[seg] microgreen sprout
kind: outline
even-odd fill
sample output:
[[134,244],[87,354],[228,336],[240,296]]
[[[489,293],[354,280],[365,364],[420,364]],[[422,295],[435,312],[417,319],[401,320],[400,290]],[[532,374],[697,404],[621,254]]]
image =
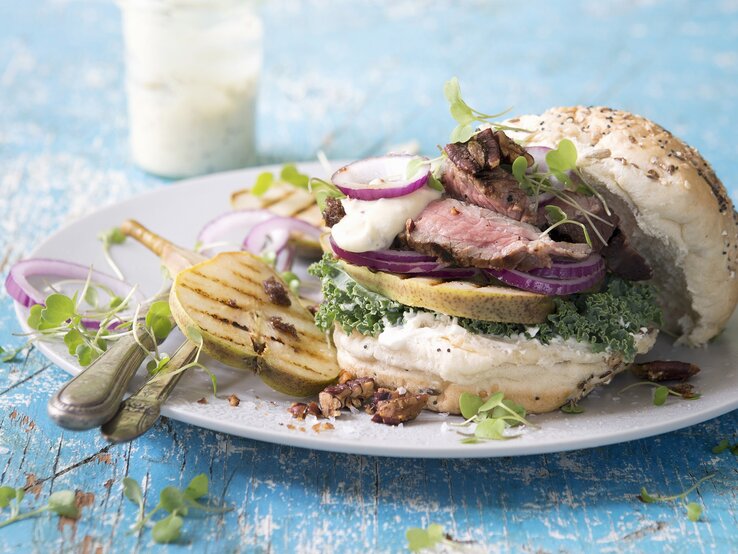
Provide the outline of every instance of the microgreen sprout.
[[324,211],[326,206],[326,202],[328,198],[335,198],[339,199],[346,198],[346,195],[339,190],[335,185],[320,178],[314,177],[310,179],[308,189],[314,197],[318,206],[321,211]]
[[301,282],[300,278],[292,271],[286,271],[280,274],[280,276],[282,279],[295,294],[298,294]]
[[465,421],[454,426],[465,427],[474,423],[476,426],[473,434],[459,433],[466,436],[461,442],[465,444],[471,444],[486,440],[505,440],[516,437],[518,435],[506,435],[506,429],[522,425],[533,426],[529,421],[525,419],[526,412],[524,408],[510,399],[504,399],[503,392],[498,392],[485,399],[469,393],[461,393],[459,400],[460,411]]
[[733,455],[738,456],[738,443],[732,445],[728,439],[722,439],[718,444],[711,449],[712,453],[716,454],[720,454],[725,451],[729,449]]
[[0,522],[0,529],[18,521],[37,516],[45,512],[52,512],[65,517],[74,519],[78,519],[80,514],[76,501],[76,496],[75,492],[70,490],[58,491],[50,495],[46,504],[27,512],[21,512],[21,502],[25,496],[25,490],[22,488],[15,489],[8,486],[2,486],[0,489],[0,512],[6,508],[10,508],[10,518]]
[[715,476],[714,473],[706,476],[699,480],[692,486],[683,492],[669,496],[664,496],[652,495],[648,493],[645,487],[642,487],[638,498],[645,503],[668,502],[679,500],[683,501],[687,512],[687,516],[689,520],[694,522],[699,521],[703,510],[701,506],[694,502],[687,502],[686,498],[690,493],[698,488],[701,484]]
[[0,362],[10,362],[15,360],[19,354],[28,348],[31,343],[27,342],[22,345],[18,347],[14,348],[7,349],[0,346]]
[[665,404],[668,397],[673,396],[686,400],[694,400],[700,398],[700,394],[693,391],[691,387],[687,388],[682,386],[681,390],[678,385],[670,387],[649,381],[642,381],[626,386],[618,392],[622,393],[635,387],[644,386],[649,386],[654,388],[652,398],[654,406],[661,406]]
[[[89,275],[82,289],[70,297],[59,292],[53,292],[46,297],[44,305],[38,304],[31,307],[27,322],[34,331],[30,336],[30,341],[62,338],[70,355],[76,356],[81,366],[87,366],[106,350],[108,341],[117,339],[125,333],[126,323],[119,314],[126,309],[136,289],[134,286],[125,299],[120,299],[111,307],[82,312],[81,307],[82,298],[93,298],[89,291],[98,287],[92,284]],[[85,325],[86,320],[94,320],[97,324],[96,330]],[[98,296],[96,292],[94,297],[97,301]]]
[[511,108],[496,114],[486,114],[472,108],[462,99],[459,82],[456,77],[453,77],[444,84],[444,95],[449,104],[449,110],[457,125],[452,132],[450,138],[450,142],[466,142],[477,133],[474,127],[473,123],[487,124],[497,130],[503,130],[526,132],[530,132],[528,130],[496,123],[492,121],[504,115],[509,112]]
[[256,196],[262,196],[270,189],[272,185],[278,182],[288,183],[298,188],[307,189],[310,180],[309,176],[301,173],[294,164],[287,164],[282,167],[278,180],[272,172],[264,172],[260,173],[251,189],[251,193]]
[[183,517],[187,517],[191,509],[196,509],[206,513],[225,513],[233,508],[214,506],[202,503],[201,499],[208,495],[209,485],[207,475],[199,474],[193,478],[184,490],[172,486],[168,486],[161,490],[158,504],[146,515],[145,504],[141,488],[136,481],[128,477],[123,479],[123,494],[139,508],[136,522],[131,528],[131,532],[138,532],[149,523],[154,515],[162,510],[169,514],[155,523],[152,528],[152,538],[157,543],[171,543],[176,541],[180,538],[183,525]]
[[117,245],[121,244],[125,241],[126,236],[120,228],[115,227],[98,235],[98,239],[102,242],[102,247],[106,260],[119,279],[124,280],[124,275],[117,264],[112,257],[110,250],[112,245]]
[[[601,203],[607,215],[611,214],[606,202],[602,195],[584,181],[577,166],[577,153],[575,145],[569,139],[562,139],[556,148],[546,153],[546,163],[549,171],[540,171],[537,165],[529,170],[527,158],[520,156],[514,160],[511,171],[523,190],[538,201],[540,194],[550,194],[566,205],[581,213],[600,241],[605,245],[608,243],[594,224],[594,219],[612,227],[612,223],[583,207],[574,195],[596,196]],[[587,227],[583,223],[572,220],[559,207],[550,205],[545,207],[547,214],[554,222],[543,234],[550,232],[553,228],[566,223],[576,224],[583,229],[587,243],[592,246]]]
[[593,245],[586,225],[578,221],[573,220],[568,217],[566,213],[557,206],[551,205],[546,205],[544,209],[550,221],[554,222],[550,226],[541,233],[541,237],[548,235],[552,230],[561,225],[566,224],[573,224],[579,226],[583,231],[586,243],[591,247]]
[[573,401],[571,401],[561,407],[560,410],[565,413],[570,414],[579,414],[584,413],[585,409]]
[[405,178],[409,179],[417,173],[422,167],[427,166],[430,173],[427,184],[432,189],[442,192],[445,190],[440,180],[438,175],[441,166],[440,162],[445,158],[445,153],[442,153],[442,155],[436,158],[430,160],[423,157],[416,157],[411,159],[408,163],[405,173]]
[[408,528],[406,531],[406,537],[408,544],[408,549],[412,552],[419,552],[428,549],[432,549],[440,545],[447,547],[448,549],[455,550],[465,544],[470,544],[472,541],[458,541],[453,539],[449,534],[445,533],[443,527],[438,524],[431,524],[426,528]]

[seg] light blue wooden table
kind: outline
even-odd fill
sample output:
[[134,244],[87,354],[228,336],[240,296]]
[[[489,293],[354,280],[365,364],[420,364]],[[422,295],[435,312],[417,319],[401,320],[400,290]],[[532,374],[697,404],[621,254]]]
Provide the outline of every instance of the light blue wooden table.
[[[322,453],[239,439],[165,420],[134,444],[110,447],[96,433],[61,432],[45,415],[46,400],[68,376],[34,351],[22,360],[0,366],[0,485],[29,486],[28,506],[43,502],[52,491],[71,488],[91,495],[76,525],[47,516],[0,529],[1,552],[401,552],[406,528],[440,522],[455,537],[473,539],[490,552],[738,552],[738,467],[735,456],[709,451],[720,438],[737,440],[738,412],[669,435],[603,448],[549,455],[483,460],[400,460]],[[443,81],[457,74],[472,104],[495,111],[513,104],[520,113],[558,104],[606,104],[639,112],[663,124],[702,150],[736,197],[735,161],[738,157],[738,4],[735,0],[705,1],[543,2],[299,1],[278,0],[263,3],[266,38],[259,121],[259,144],[263,161],[307,160],[320,148],[337,158],[365,156],[414,139],[429,153],[453,127],[440,92]],[[0,273],[56,228],[95,208],[167,183],[132,168],[128,156],[119,12],[111,2],[63,0],[0,1]],[[186,520],[182,542],[157,548],[148,533],[126,534],[135,516],[133,506],[122,497],[120,480],[126,475],[146,481],[149,504],[165,484],[182,484],[201,471],[211,476],[213,495],[236,507],[228,515]],[[642,485],[655,492],[678,492],[711,471],[718,475],[690,497],[704,506],[703,522],[691,523],[677,504],[644,505],[635,497]],[[18,344],[11,300],[0,295],[0,345]]]

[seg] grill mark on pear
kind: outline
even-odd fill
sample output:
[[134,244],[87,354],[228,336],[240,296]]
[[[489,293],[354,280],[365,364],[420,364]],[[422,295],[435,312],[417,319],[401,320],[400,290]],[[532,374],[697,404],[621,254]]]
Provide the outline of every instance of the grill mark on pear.
[[[216,277],[203,274],[196,271],[192,271],[190,273],[208,281],[211,281],[223,287],[241,294],[257,302],[261,302],[264,300],[250,292],[223,280],[219,279]],[[230,306],[227,299],[216,298],[201,290],[203,289],[198,289],[197,293]],[[187,280],[183,280],[182,285],[186,284]],[[239,306],[240,309],[248,309],[243,307]]]

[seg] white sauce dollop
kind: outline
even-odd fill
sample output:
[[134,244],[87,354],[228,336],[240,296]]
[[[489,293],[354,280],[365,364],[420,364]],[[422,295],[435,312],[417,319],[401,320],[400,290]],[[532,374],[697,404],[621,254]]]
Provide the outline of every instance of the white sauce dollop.
[[442,193],[426,186],[405,196],[367,201],[346,198],[341,201],[346,215],[332,229],[332,236],[338,246],[343,249],[352,252],[363,252],[389,248],[396,236],[404,230],[406,221],[417,217],[429,203],[441,197]]

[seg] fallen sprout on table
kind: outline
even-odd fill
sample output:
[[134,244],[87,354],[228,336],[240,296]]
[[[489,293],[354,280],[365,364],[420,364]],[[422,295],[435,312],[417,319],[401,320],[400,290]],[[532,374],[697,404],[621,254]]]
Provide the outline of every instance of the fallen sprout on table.
[[152,538],[154,542],[162,544],[176,542],[180,537],[184,522],[183,517],[188,516],[190,509],[196,509],[209,514],[219,514],[231,511],[231,507],[214,506],[201,503],[200,499],[208,495],[209,483],[207,475],[203,473],[194,477],[184,490],[170,485],[161,490],[158,503],[150,512],[146,513],[143,492],[138,482],[128,476],[123,479],[123,495],[139,507],[136,523],[131,527],[131,532],[137,532],[149,525],[152,518],[158,511],[164,511],[170,514],[154,523],[152,527]]

